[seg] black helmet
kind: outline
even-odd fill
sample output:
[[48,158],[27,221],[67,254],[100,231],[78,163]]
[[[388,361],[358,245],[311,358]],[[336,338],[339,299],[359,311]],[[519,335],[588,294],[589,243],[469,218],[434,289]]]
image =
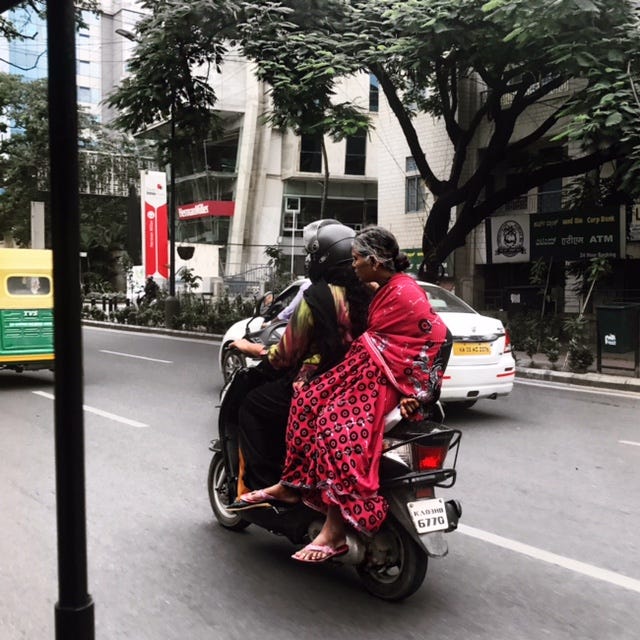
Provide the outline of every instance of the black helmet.
[[304,247],[307,254],[306,261],[309,277],[314,281],[327,276],[330,271],[337,267],[343,267],[352,262],[352,246],[356,231],[333,219],[324,219],[310,224],[304,227],[303,232]]

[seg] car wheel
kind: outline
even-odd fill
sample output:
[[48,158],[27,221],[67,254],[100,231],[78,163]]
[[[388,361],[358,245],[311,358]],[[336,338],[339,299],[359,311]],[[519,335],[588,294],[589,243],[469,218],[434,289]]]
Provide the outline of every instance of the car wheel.
[[235,372],[241,368],[246,367],[246,360],[244,355],[235,349],[225,348],[222,358],[222,373],[225,384],[229,382]]

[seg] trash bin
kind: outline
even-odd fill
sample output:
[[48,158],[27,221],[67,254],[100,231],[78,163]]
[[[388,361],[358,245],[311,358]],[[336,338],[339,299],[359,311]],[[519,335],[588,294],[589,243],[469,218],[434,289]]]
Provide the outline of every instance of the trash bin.
[[600,346],[603,352],[614,353],[626,353],[637,349],[640,329],[640,303],[618,303],[596,306],[597,333]]

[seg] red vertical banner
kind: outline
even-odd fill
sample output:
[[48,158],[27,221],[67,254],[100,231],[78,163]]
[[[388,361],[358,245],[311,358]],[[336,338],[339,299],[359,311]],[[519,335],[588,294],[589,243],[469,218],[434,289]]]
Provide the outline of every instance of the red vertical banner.
[[168,230],[166,176],[165,172],[149,171],[141,171],[142,217],[142,232],[143,262],[145,276],[168,278]]

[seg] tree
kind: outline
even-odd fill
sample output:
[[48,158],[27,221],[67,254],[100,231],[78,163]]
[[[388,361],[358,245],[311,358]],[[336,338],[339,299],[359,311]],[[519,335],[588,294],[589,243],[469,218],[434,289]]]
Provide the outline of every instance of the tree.
[[[359,107],[348,102],[335,102],[335,82],[354,72],[353,62],[338,52],[332,56],[331,65],[323,64],[326,48],[327,32],[331,30],[332,11],[328,11],[331,2],[296,2],[290,12],[281,10],[268,3],[260,3],[249,8],[240,27],[239,37],[246,55],[258,61],[257,77],[271,85],[272,110],[265,119],[277,128],[290,129],[298,136],[307,135],[320,138],[324,170],[324,176],[320,218],[324,217],[329,181],[329,172],[325,136],[336,142],[367,131],[370,126],[368,114]],[[315,24],[315,31],[302,32],[297,25],[304,22]],[[275,11],[282,19],[276,21],[272,20]]]
[[[437,267],[454,249],[464,245],[467,235],[489,215],[514,198],[550,180],[580,175],[618,160],[619,176],[636,175],[640,150],[636,131],[639,112],[629,77],[639,56],[634,4],[626,0],[487,0],[333,1],[323,3],[330,14],[323,22],[307,20],[293,9],[300,2],[253,3],[260,20],[247,21],[242,33],[246,48],[260,69],[267,70],[288,51],[294,34],[300,43],[324,43],[324,48],[303,47],[297,57],[318,75],[346,74],[363,68],[375,74],[403,133],[421,175],[434,200],[423,234],[424,261],[420,276],[429,280],[436,277]],[[436,176],[429,140],[418,139],[414,118],[421,113],[442,118],[453,149],[448,175]],[[307,77],[300,78],[282,69],[268,78],[275,94],[297,82],[310,87]],[[572,154],[550,159],[545,152],[550,143],[572,142]],[[290,38],[273,40],[272,35],[280,27]],[[489,123],[488,139],[480,145],[479,136]],[[516,134],[522,122],[526,133]],[[481,146],[480,158],[471,152]],[[455,207],[456,214],[453,226],[450,221]],[[501,180],[508,170],[509,182]]]
[[168,0],[145,0],[140,4],[150,12],[136,24],[136,46],[128,64],[129,74],[107,100],[108,105],[120,112],[113,124],[135,135],[152,125],[171,121],[174,134],[161,136],[161,145],[167,161],[173,152],[183,149],[193,141],[208,137],[216,124],[213,110],[216,100],[215,92],[207,81],[211,67],[219,69],[228,48],[228,38],[233,35],[238,10],[237,3],[222,0],[193,8],[187,3]]
[[[24,40],[30,38],[26,33],[25,28],[24,15],[21,15],[21,23],[16,23],[11,14],[4,15],[0,15],[0,36],[12,40]],[[85,11],[90,11],[97,14],[98,8],[98,0],[78,0],[75,2],[76,20],[78,28],[86,26],[82,14]],[[16,9],[25,9],[42,18],[46,17],[46,0],[23,0],[16,3]],[[26,22],[29,22],[28,15]]]
[[[16,76],[0,73],[0,116],[5,123],[5,131],[10,128],[12,134],[0,140],[0,186],[4,190],[0,195],[0,234],[10,233],[20,245],[27,245],[30,238],[30,201],[48,201],[49,151],[47,113],[47,80],[25,81]],[[124,246],[126,235],[126,207],[124,198],[98,194],[110,193],[104,186],[116,181],[126,186],[137,181],[143,160],[136,144],[130,139],[98,124],[93,117],[84,110],[79,110],[80,175],[81,195],[80,200],[81,240],[82,250],[103,254],[105,262],[111,248]]]

